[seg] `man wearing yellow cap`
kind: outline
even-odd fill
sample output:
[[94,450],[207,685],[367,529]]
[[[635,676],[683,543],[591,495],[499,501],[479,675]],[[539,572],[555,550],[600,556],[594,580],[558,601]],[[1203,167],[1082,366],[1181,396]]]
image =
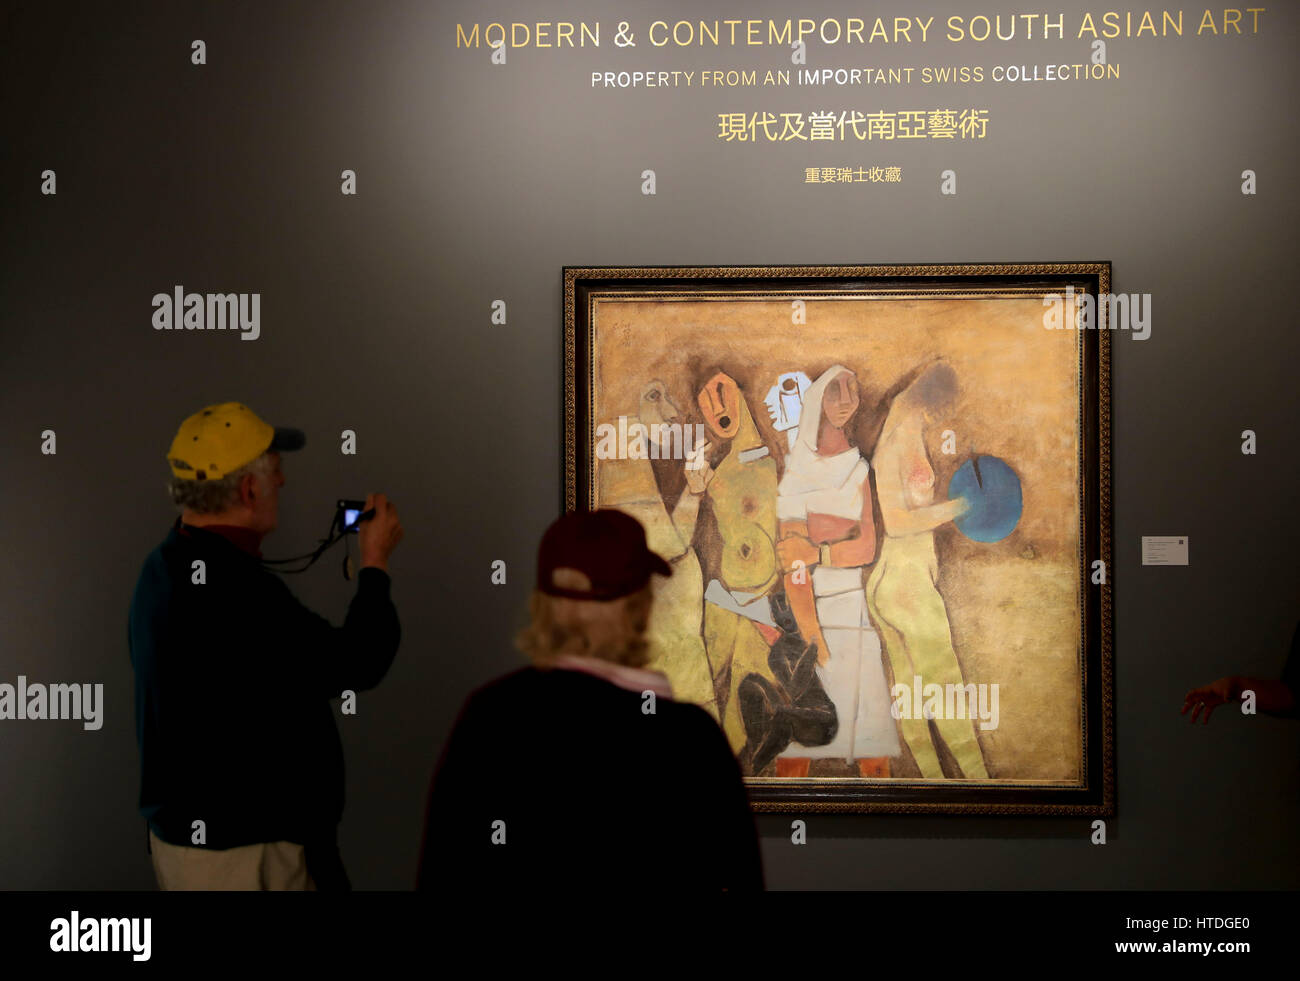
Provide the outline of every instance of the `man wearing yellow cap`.
[[280,579],[261,565],[261,540],[277,526],[281,452],[302,449],[306,439],[302,431],[271,427],[244,405],[231,402],[206,407],[182,423],[169,452],[171,498],[182,512],[165,539],[146,559],[134,593],[129,620],[129,642],[136,679],[136,718],[142,768],[140,810],[147,821],[155,874],[162,889],[349,889],[337,847],[337,827],[343,810],[343,756],[330,698],[375,687],[393,661],[400,639],[400,626],[390,595],[387,559],[403,534],[395,509],[381,493],[365,500],[375,515],[358,529],[361,565],[345,624],[337,628],[302,605]]

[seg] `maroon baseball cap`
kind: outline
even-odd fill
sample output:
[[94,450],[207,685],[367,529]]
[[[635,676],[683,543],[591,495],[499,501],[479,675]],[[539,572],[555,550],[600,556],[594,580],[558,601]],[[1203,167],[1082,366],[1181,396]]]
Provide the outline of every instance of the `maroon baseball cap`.
[[[644,529],[637,519],[615,508],[568,512],[555,521],[544,534],[538,553],[537,590],[549,595],[576,599],[611,600],[633,593],[644,587],[653,573],[670,576],[672,570],[665,560],[648,548]],[[573,569],[583,574],[591,584],[590,590],[557,586],[554,575],[557,569]]]

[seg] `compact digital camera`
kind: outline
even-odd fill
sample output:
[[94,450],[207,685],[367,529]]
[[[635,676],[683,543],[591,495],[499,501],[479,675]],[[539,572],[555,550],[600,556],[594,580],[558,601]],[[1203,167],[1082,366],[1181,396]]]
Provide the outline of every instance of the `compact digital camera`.
[[349,499],[338,499],[335,520],[337,529],[344,533],[357,533],[361,522],[373,516],[373,510],[365,512],[365,502],[361,500]]

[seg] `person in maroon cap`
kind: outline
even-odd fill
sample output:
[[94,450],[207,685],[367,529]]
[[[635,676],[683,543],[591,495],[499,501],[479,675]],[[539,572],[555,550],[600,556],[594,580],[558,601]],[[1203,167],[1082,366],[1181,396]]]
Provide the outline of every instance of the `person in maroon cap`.
[[550,526],[540,545],[531,621],[516,641],[533,663],[474,691],[466,701],[442,752],[429,794],[417,884],[419,890],[582,889],[746,890],[764,888],[757,835],[739,767],[718,724],[699,706],[674,701],[666,676],[644,669],[650,655],[645,633],[651,606],[651,574],[672,575],[668,564],[648,548],[641,523],[619,510],[569,512]]

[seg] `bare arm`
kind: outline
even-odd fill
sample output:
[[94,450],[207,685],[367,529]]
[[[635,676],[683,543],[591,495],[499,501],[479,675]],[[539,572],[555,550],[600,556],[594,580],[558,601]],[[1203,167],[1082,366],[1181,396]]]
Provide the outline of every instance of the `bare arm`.
[[1190,721],[1194,723],[1203,711],[1203,723],[1208,724],[1211,715],[1216,708],[1228,702],[1238,702],[1245,691],[1255,691],[1257,709],[1269,713],[1289,713],[1295,706],[1294,694],[1286,683],[1280,680],[1243,677],[1239,676],[1228,676],[1187,692],[1181,714],[1192,711]]
[[[806,642],[818,644],[818,663],[825,664],[829,655],[817,616],[811,577],[811,568],[806,566],[799,570],[799,581],[795,581],[796,571],[787,571],[783,578],[783,583],[790,605],[801,635]],[[783,520],[778,524],[778,540],[794,537],[808,539],[807,522]]]
[[671,521],[683,542],[689,545],[693,539],[703,490],[696,492],[689,485],[680,496],[671,515]]
[[876,533],[873,514],[870,481],[869,476],[863,480],[862,488],[863,506],[858,525],[859,531],[857,537],[830,544],[830,566],[847,568],[868,565],[875,561],[876,549]]
[[931,531],[961,515],[969,508],[969,504],[963,497],[918,508],[908,508],[903,483],[900,450],[896,434],[891,434],[877,452],[872,463],[876,471],[876,485],[886,534],[898,537]]
[[931,531],[951,521],[965,513],[969,506],[968,502],[962,497],[953,500],[914,509],[903,508],[889,509],[882,504],[882,515],[888,535],[901,536]]

